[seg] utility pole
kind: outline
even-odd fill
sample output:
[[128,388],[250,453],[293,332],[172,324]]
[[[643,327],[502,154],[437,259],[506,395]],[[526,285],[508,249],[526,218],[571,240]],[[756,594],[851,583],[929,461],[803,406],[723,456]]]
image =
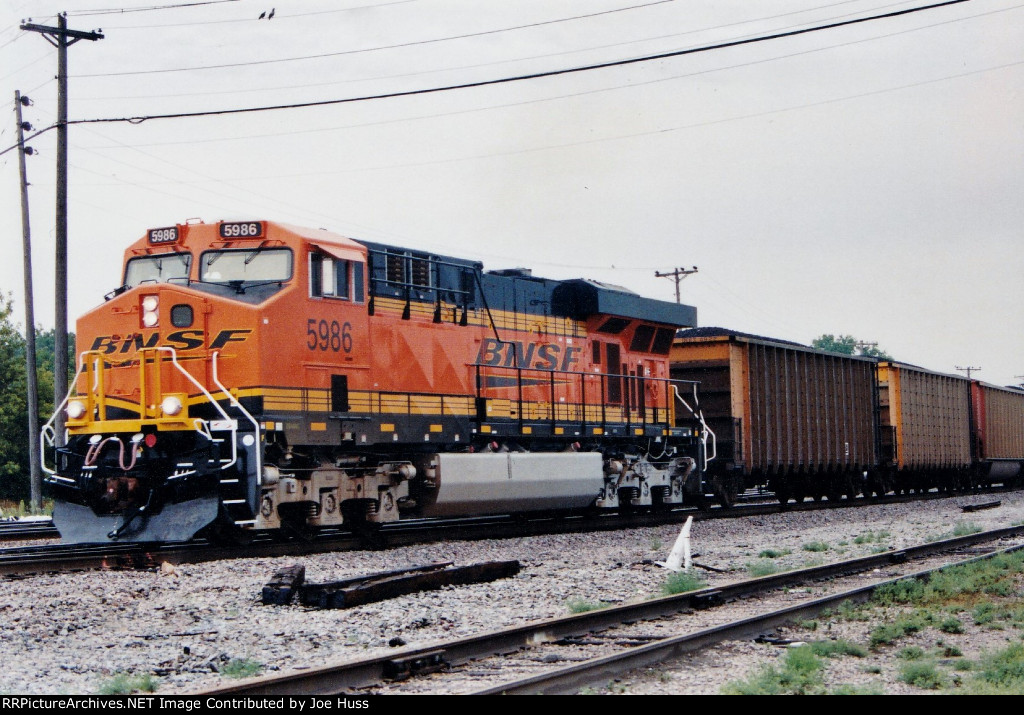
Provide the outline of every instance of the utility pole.
[[21,193],[21,204],[23,231],[23,258],[26,337],[26,363],[29,461],[30,465],[30,500],[32,511],[38,514],[42,509],[42,480],[39,429],[34,308],[32,278],[30,224],[26,163],[25,156],[34,152],[24,144],[24,131],[33,128],[22,117],[22,106],[29,106],[29,97],[24,97],[16,89],[15,100]]
[[979,371],[981,370],[981,367],[969,366],[964,367],[956,366],[956,370],[960,371],[965,372],[968,379],[970,379],[972,372]]
[[681,281],[687,276],[692,274],[698,272],[698,268],[694,266],[689,270],[681,268],[676,268],[670,272],[663,273],[656,271],[655,274],[656,277],[662,277],[673,278],[675,282],[675,290],[676,302],[677,304],[681,303],[680,286]]
[[[37,32],[58,49],[58,105],[57,138],[55,255],[55,329],[54,408],[60,408],[68,393],[68,331],[67,306],[67,78],[67,47],[82,39],[94,41],[104,38],[102,33],[71,30],[67,29],[66,14],[57,15],[58,26],[54,27],[25,23],[20,26],[22,30]],[[56,432],[56,444],[62,447],[64,438],[63,417],[59,415]]]

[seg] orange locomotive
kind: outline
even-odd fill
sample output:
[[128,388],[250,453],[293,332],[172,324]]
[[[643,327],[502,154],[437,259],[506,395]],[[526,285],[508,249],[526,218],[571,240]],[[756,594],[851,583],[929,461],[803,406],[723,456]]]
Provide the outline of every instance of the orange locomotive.
[[[437,516],[673,504],[702,499],[703,428],[684,408],[692,384],[669,379],[669,352],[676,328],[696,324],[694,307],[647,299],[620,288],[586,280],[537,279],[524,269],[484,272],[480,263],[348,239],[332,233],[261,221],[184,224],[150,231],[126,250],[123,285],[77,322],[80,371],[64,410],[67,428],[48,479],[56,496],[55,521],[66,541],[173,541],[221,531],[380,523],[406,516]],[[44,441],[56,441],[56,417],[44,429]]]

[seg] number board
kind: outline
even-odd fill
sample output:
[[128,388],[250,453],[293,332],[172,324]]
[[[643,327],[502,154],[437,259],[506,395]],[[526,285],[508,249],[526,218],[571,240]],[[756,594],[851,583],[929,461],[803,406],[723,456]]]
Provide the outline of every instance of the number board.
[[148,242],[152,245],[166,244],[176,242],[179,238],[179,232],[178,227],[171,227],[152,229],[148,230]]
[[220,238],[262,238],[264,234],[264,222],[226,222],[220,224],[219,231]]

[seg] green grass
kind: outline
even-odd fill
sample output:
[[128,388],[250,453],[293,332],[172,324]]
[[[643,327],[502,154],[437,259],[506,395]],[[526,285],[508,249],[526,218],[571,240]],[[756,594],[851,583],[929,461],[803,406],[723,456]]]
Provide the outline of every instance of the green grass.
[[861,545],[885,541],[890,538],[890,532],[886,531],[881,531],[877,532],[869,531],[855,537],[853,541],[854,544]]
[[859,644],[842,639],[836,640],[815,641],[808,644],[814,654],[820,657],[832,657],[849,656],[861,658],[868,656],[868,649]]
[[950,606],[974,607],[987,595],[1003,596],[1015,593],[1014,575],[1024,572],[1024,554],[1019,553],[1005,554],[971,564],[944,569],[933,574],[927,581],[915,579],[905,579],[895,583],[884,585],[877,590],[873,600],[881,605]]
[[791,554],[791,550],[787,549],[778,550],[776,549],[764,549],[757,556],[762,559],[773,559],[782,557]]
[[929,535],[925,540],[929,543],[972,534],[983,531],[982,527],[972,522],[957,522],[951,531]]
[[900,668],[899,680],[918,688],[934,690],[943,688],[948,684],[948,680],[943,673],[939,671],[935,662],[931,660],[913,660],[903,664]]
[[1014,643],[1002,650],[983,655],[977,667],[974,682],[974,686],[986,686],[1007,694],[1024,694],[1024,643]]
[[245,678],[254,676],[260,673],[264,666],[259,662],[249,659],[243,659],[235,658],[230,660],[221,667],[220,672],[224,676],[232,678]]
[[876,650],[882,646],[892,644],[901,638],[921,631],[927,624],[927,618],[920,613],[902,614],[890,622],[884,623],[874,628],[869,635],[869,645],[871,649]]
[[760,577],[772,575],[778,573],[782,570],[778,565],[769,559],[761,559],[746,564],[747,572],[753,577]]
[[838,686],[829,692],[830,695],[885,695],[884,688],[879,684],[874,684],[859,686],[843,684]]
[[938,626],[939,630],[945,633],[952,634],[960,634],[964,632],[963,622],[957,617],[952,614],[941,621]]
[[701,589],[706,587],[706,582],[698,576],[689,572],[682,571],[671,574],[662,584],[661,590],[664,595],[672,595]]
[[735,695],[808,695],[825,693],[823,674],[824,661],[808,646],[800,646],[786,651],[779,665],[767,665],[746,679],[727,683],[721,690],[722,694]]
[[982,527],[972,522],[957,522],[952,533],[954,537],[964,536],[977,533],[983,531]]
[[593,601],[582,599],[568,599],[565,604],[569,611],[574,614],[583,613],[600,609],[607,607],[608,604],[598,601]]
[[812,541],[802,545],[803,550],[810,552],[818,553],[827,551],[831,548],[828,543],[821,541]]
[[896,653],[897,658],[908,661],[920,660],[924,658],[925,654],[922,648],[915,646],[906,646]]
[[157,691],[158,686],[158,680],[150,674],[132,675],[125,673],[117,673],[111,678],[101,683],[97,691],[99,695],[126,695],[143,692],[149,693]]

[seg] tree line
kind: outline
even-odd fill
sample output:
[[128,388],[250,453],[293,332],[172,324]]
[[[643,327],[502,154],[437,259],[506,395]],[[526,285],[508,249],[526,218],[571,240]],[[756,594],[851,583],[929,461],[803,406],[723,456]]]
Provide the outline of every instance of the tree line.
[[[0,294],[0,500],[28,501],[30,494],[29,444],[26,359],[26,338],[14,317],[13,298],[9,295]],[[44,423],[53,413],[55,330],[43,331],[37,327],[35,331],[37,384],[40,420]],[[69,334],[69,365],[75,365],[74,350],[74,334]],[[38,445],[39,424],[33,431],[32,446]]]

